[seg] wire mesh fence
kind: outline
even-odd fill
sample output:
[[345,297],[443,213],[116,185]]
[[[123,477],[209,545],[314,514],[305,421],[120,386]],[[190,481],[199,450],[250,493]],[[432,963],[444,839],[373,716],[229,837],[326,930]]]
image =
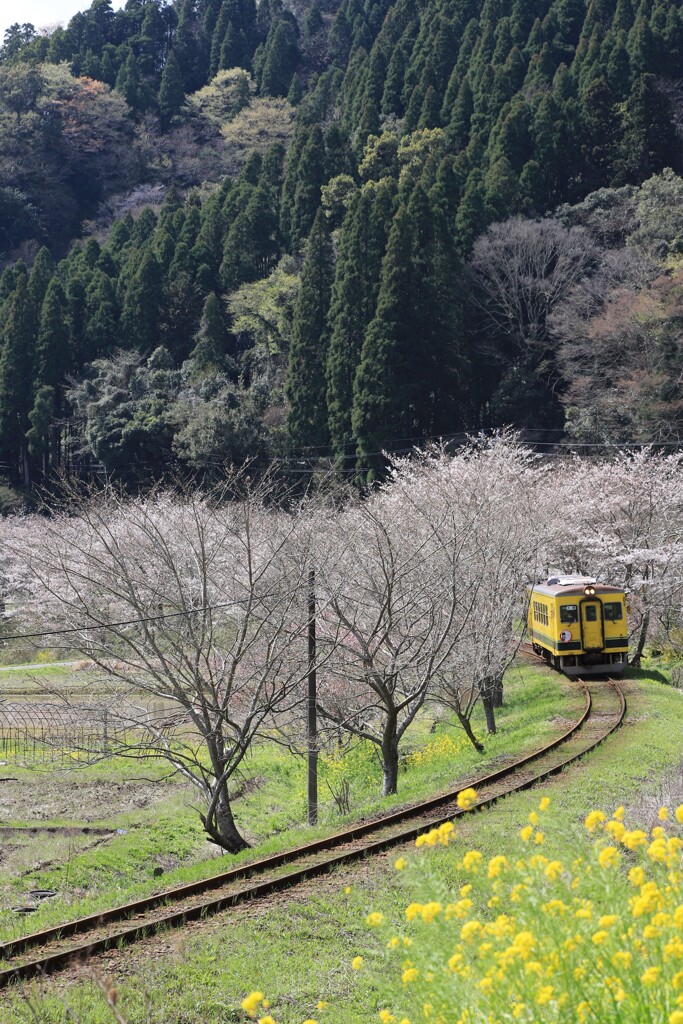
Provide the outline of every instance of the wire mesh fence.
[[170,741],[188,729],[187,718],[159,707],[143,709],[118,704],[115,710],[109,702],[71,704],[0,701],[0,761],[19,767],[60,767],[94,761],[133,747],[144,748],[144,736],[152,728],[157,737],[163,735]]

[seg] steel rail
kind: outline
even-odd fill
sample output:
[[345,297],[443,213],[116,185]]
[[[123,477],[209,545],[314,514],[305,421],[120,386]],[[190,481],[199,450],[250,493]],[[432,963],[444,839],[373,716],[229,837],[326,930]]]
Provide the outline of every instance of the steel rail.
[[[467,812],[453,808],[444,816],[420,821],[410,827],[304,866],[280,876],[251,884],[235,892],[219,895],[192,906],[168,912],[88,941],[0,971],[0,989],[15,981],[26,980],[58,969],[78,960],[83,960],[113,947],[137,941],[163,929],[195,920],[243,902],[287,889],[302,881],[327,873],[337,867],[415,839],[420,834],[466,813],[492,806],[502,797],[528,788],[553,775],[595,748],[622,723],[626,712],[625,698],[617,681],[610,680],[620,704],[617,720],[593,743],[576,754],[494,795],[478,800]],[[453,790],[319,840],[267,857],[196,882],[172,888],[146,898],[0,944],[0,958],[9,959],[30,949],[151,911],[167,903],[177,902],[304,858],[348,844],[454,802],[462,789],[469,786],[483,788],[506,778],[564,744],[581,729],[590,715],[593,706],[590,692],[582,680],[577,680],[585,695],[585,705],[582,715],[567,731],[546,745],[492,773],[469,780]]]

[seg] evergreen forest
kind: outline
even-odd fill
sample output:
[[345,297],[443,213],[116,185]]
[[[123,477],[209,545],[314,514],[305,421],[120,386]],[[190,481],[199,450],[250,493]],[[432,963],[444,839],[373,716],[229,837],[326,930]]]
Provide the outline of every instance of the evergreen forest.
[[683,429],[683,4],[678,0],[302,0],[134,0],[113,12],[110,0],[94,0],[89,8],[50,32],[19,22],[7,30],[0,53],[0,469],[0,505],[66,472],[104,474],[135,490],[178,472],[212,479],[229,463],[277,461],[294,480],[330,467],[360,483],[382,476],[387,456],[433,440],[513,425],[529,439],[585,446],[679,443]]

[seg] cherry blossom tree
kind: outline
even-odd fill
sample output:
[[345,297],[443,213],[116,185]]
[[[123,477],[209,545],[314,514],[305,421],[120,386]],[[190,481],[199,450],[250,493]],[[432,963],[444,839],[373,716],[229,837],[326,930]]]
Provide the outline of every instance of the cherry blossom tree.
[[547,543],[556,563],[625,588],[629,594],[633,649],[631,664],[638,665],[651,634],[670,638],[673,628],[681,628],[683,593],[683,453],[663,455],[651,447],[635,452],[621,452],[613,458],[593,462],[577,457],[558,466],[556,496],[557,513],[550,521]]
[[58,624],[73,631],[62,639],[94,661],[110,682],[111,710],[130,732],[118,752],[129,757],[159,755],[193,784],[202,801],[201,822],[211,839],[233,854],[249,845],[236,826],[229,787],[254,739],[274,727],[276,717],[289,715],[301,699],[301,684],[306,675],[306,581],[310,562],[309,533],[299,512],[284,513],[267,507],[269,484],[252,485],[244,474],[232,476],[219,493],[161,493],[144,498],[124,499],[109,487],[100,495],[73,499],[68,508],[33,523],[12,546],[29,572],[33,611],[53,628]]

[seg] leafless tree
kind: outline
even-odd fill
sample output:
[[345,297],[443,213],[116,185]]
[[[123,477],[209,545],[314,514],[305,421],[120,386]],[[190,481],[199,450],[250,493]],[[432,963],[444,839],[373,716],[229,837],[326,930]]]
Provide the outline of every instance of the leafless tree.
[[273,726],[276,715],[287,715],[300,699],[300,685],[306,674],[306,582],[310,556],[302,516],[267,509],[268,484],[252,485],[243,474],[233,476],[219,494],[158,494],[148,498],[123,499],[109,487],[104,493],[83,499],[75,495],[69,508],[43,520],[36,519],[14,544],[30,574],[32,606],[48,623],[74,630],[63,639],[95,662],[112,683],[112,710],[130,726],[130,737],[118,752],[131,756],[160,755],[191,782],[202,799],[201,821],[210,838],[234,853],[248,845],[234,822],[229,785],[255,738]]
[[596,250],[587,232],[578,227],[568,229],[551,219],[532,221],[515,218],[492,226],[475,242],[470,268],[474,281],[474,295],[489,325],[493,325],[497,332],[508,336],[514,349],[523,354],[533,348],[540,359],[548,343],[547,320],[551,311],[576,283],[588,273],[595,260]]
[[385,794],[396,792],[400,742],[427,700],[452,708],[472,742],[478,745],[470,722],[478,700],[483,699],[490,732],[495,730],[494,706],[502,699],[502,675],[514,654],[514,620],[519,611],[523,586],[534,574],[532,456],[509,437],[470,445],[455,458],[440,450],[395,462],[390,480],[378,494],[330,520],[325,532],[328,567],[319,577],[327,602],[327,641],[331,646],[320,710],[327,720],[377,744],[382,756]]
[[413,489],[406,475],[367,500],[358,502],[340,514],[330,515],[321,532],[322,567],[317,573],[317,584],[327,606],[318,641],[328,660],[321,682],[320,714],[329,722],[377,745],[383,765],[383,793],[397,792],[400,745],[405,734],[423,706],[436,675],[444,670],[467,620],[470,600],[457,569],[464,539],[449,526],[449,509],[433,510],[423,489]]

